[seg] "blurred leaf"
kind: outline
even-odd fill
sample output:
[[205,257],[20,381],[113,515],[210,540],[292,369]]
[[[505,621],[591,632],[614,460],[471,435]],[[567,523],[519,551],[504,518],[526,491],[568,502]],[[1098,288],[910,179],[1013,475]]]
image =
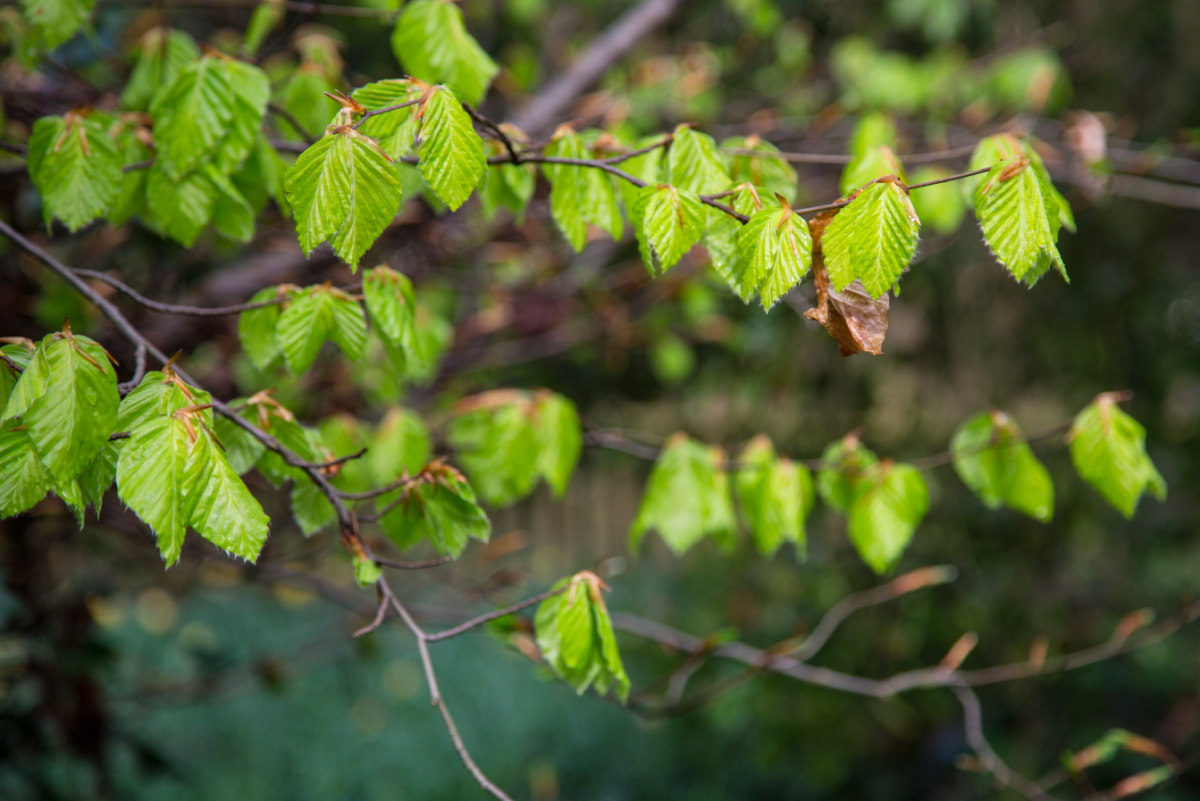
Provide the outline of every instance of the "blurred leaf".
[[478,503],[470,486],[462,476],[452,468],[435,462],[422,475],[424,480],[401,492],[407,493],[405,500],[381,520],[381,525],[390,538],[406,550],[423,540],[428,540],[438,552],[458,558],[471,537],[486,543],[490,536],[490,522]]
[[[265,372],[276,364],[282,353],[276,333],[277,326],[284,304],[275,304],[240,313],[238,320],[238,336],[244,351],[258,369]],[[273,300],[282,295],[296,297],[295,288],[288,285],[265,287],[253,295],[248,302],[253,304]]]
[[722,151],[748,150],[764,154],[760,157],[733,153],[729,155],[729,175],[734,183],[748,182],[762,191],[763,195],[768,198],[781,194],[789,204],[795,201],[798,177],[792,165],[781,158],[772,158],[771,154],[779,153],[778,147],[754,135],[747,137],[734,137],[724,140],[721,144]]
[[928,493],[925,481],[919,472],[910,465],[884,461],[868,469],[858,484],[854,502],[849,512],[849,535],[863,561],[877,573],[882,574],[891,569],[900,558],[928,509]]
[[394,52],[407,73],[428,83],[446,83],[467,102],[477,106],[499,68],[465,29],[462,11],[450,0],[416,0],[405,5],[397,20],[391,41]]
[[858,493],[858,486],[862,479],[878,462],[876,455],[862,444],[855,434],[851,434],[827,446],[821,456],[821,461],[824,465],[818,474],[817,486],[821,499],[833,509],[846,514],[850,512]]
[[1167,484],[1145,451],[1145,430],[1138,422],[1121,410],[1117,404],[1121,397],[1115,393],[1102,393],[1077,416],[1068,435],[1072,459],[1079,475],[1101,493],[1104,498],[1127,518],[1132,518],[1142,494],[1147,490],[1160,501],[1166,500]]
[[[458,451],[459,459],[477,492],[486,503],[496,506],[507,506],[529,494],[535,485],[537,477],[538,445],[532,422],[533,408],[527,400],[520,398],[507,402],[499,401],[503,389],[467,400],[484,404],[483,408],[473,408],[454,418],[448,430],[448,442]],[[498,399],[494,406],[491,401],[492,396]]]
[[315,286],[298,293],[279,317],[276,332],[289,370],[294,375],[303,374],[311,367],[323,343],[328,339],[335,341],[349,359],[356,360],[361,357],[366,340],[366,325],[360,305],[343,292],[328,286]]
[[639,509],[630,531],[630,549],[636,553],[645,534],[654,528],[675,555],[681,555],[707,535],[724,544],[730,540],[736,527],[724,465],[725,457],[721,450],[698,443],[680,432],[671,436],[664,445],[647,482]]
[[414,476],[427,463],[430,453],[430,440],[424,423],[417,413],[399,407],[394,407],[388,410],[372,437],[365,460],[369,467],[373,481],[378,486],[384,486],[393,481],[404,472]]
[[585,571],[557,583],[554,588],[564,590],[542,602],[535,615],[535,626],[538,646],[543,657],[552,670],[581,694],[592,685],[602,697],[615,685],[619,699],[624,702],[628,695],[630,683],[622,665],[609,614],[600,593],[603,584],[594,574]]
[[[960,189],[951,181],[912,190],[911,197],[914,208],[923,224],[944,235],[951,234],[958,229],[966,212],[966,202]],[[947,169],[939,167],[924,167],[915,171],[909,183],[918,184],[949,177],[953,174]]]
[[546,480],[556,497],[563,497],[582,450],[582,431],[575,405],[567,398],[553,392],[538,392],[534,399],[533,425],[537,455],[535,466],[538,473]]
[[806,557],[805,521],[814,504],[815,496],[812,478],[808,469],[785,458],[777,458],[769,438],[759,434],[749,442],[739,455],[735,485],[740,505],[751,530],[757,548],[764,556],[772,556],[784,542],[795,543],[800,559]]
[[143,111],[148,108],[155,94],[170,87],[183,67],[200,56],[200,52],[191,36],[186,32],[160,25],[146,32],[139,42],[140,50],[136,64],[121,94],[121,103],[124,107]]
[[1054,511],[1054,488],[1048,471],[1033,454],[1015,421],[1001,412],[985,413],[972,417],[957,429],[951,441],[955,469],[959,476],[989,508],[996,508],[1003,504],[1045,523],[1052,519]]
[[853,160],[844,169],[840,184],[840,191],[845,195],[877,178],[895,174],[902,183],[907,183],[907,177],[902,166],[890,147],[885,145],[867,147],[862,153],[855,155]]
[[71,111],[64,117],[43,117],[35,123],[29,144],[28,167],[30,178],[42,196],[44,218],[48,227],[52,217],[57,217],[73,232],[107,212],[116,200],[122,183],[121,158],[116,144],[100,124]]
[[45,47],[51,50],[70,39],[87,20],[96,0],[21,0],[26,18]]

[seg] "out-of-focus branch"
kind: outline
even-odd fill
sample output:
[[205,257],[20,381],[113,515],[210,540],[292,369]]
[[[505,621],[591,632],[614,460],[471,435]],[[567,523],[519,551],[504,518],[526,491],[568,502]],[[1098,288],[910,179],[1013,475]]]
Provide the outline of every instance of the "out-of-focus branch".
[[573,101],[603,76],[605,72],[649,33],[664,23],[682,8],[687,0],[642,0],[626,12],[588,45],[567,71],[542,88],[529,102],[514,115],[512,122],[520,129],[534,135],[548,129],[556,119],[561,118]]

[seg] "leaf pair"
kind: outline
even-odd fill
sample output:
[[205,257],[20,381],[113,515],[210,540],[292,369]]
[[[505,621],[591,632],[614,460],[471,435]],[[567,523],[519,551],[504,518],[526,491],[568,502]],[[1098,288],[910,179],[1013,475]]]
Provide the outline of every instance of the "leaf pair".
[[721,448],[703,445],[680,432],[671,436],[664,445],[649,477],[638,512],[630,531],[630,549],[636,553],[645,534],[653,528],[676,556],[684,553],[706,536],[710,536],[723,547],[732,547],[736,533],[736,525],[725,464],[726,457]]
[[785,541],[795,544],[798,556],[802,559],[806,556],[805,522],[815,503],[815,493],[812,476],[808,469],[785,458],[778,458],[769,439],[762,434],[752,439],[739,454],[735,485],[739,503],[759,551],[765,556],[772,556]]
[[[52,490],[72,507],[81,523],[85,506],[98,502],[111,480],[111,460],[102,453],[117,423],[119,401],[115,372],[104,349],[86,336],[73,334],[68,326],[61,332],[46,336],[33,352],[21,346],[6,346],[0,400],[4,400],[0,429],[0,517],[9,517],[30,508]],[[14,367],[23,364],[17,379]]]
[[546,391],[527,393],[511,390],[497,390],[468,398],[460,403],[448,434],[449,443],[459,452],[459,459],[482,499],[493,506],[507,506],[529,494],[543,477],[557,497],[562,497],[582,450],[582,435],[578,416],[573,403],[563,396]]
[[366,323],[361,306],[353,298],[337,288],[324,284],[301,289],[290,285],[264,288],[250,299],[252,303],[268,302],[284,296],[285,302],[243,312],[239,318],[238,331],[244,349],[260,370],[269,369],[281,354],[292,375],[300,375],[311,367],[326,340],[334,341],[348,358],[356,360],[362,356],[367,334]]
[[537,643],[543,657],[552,670],[581,694],[592,686],[600,696],[606,695],[610,688],[615,688],[618,698],[623,702],[628,698],[630,682],[622,664],[610,617],[601,594],[601,589],[608,589],[596,575],[588,571],[583,571],[570,578],[561,580],[553,587],[562,591],[541,603],[535,616]]
[[[599,168],[550,163],[545,163],[542,169],[551,184],[550,207],[555,222],[577,253],[587,244],[587,224],[592,223],[617,240],[623,235],[624,227],[617,199],[617,192],[612,176]],[[558,128],[545,152],[548,157],[570,159],[589,159],[595,156],[584,137],[567,125]]]
[[879,461],[874,453],[861,444],[857,436],[852,434],[827,447],[822,456],[823,467],[818,476],[818,490],[823,500],[831,507],[848,515],[848,533],[862,560],[876,572],[882,574],[891,569],[899,560],[928,509],[928,490],[922,474],[910,465],[885,460]]
[[425,540],[429,541],[438,552],[458,558],[471,538],[487,542],[490,536],[490,522],[479,504],[471,487],[459,472],[438,459],[425,467],[412,483],[391,496],[381,496],[380,503],[394,503],[398,497],[399,503],[381,519],[380,524],[387,535],[400,547],[407,550]]

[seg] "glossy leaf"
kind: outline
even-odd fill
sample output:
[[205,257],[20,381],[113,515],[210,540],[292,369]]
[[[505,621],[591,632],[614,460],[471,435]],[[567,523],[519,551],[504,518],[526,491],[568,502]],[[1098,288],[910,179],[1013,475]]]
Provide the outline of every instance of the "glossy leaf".
[[27,431],[18,421],[0,422],[0,518],[7,518],[28,510],[45,497],[52,487],[52,481],[38,457]]
[[395,346],[411,342],[416,302],[411,282],[406,276],[385,266],[381,266],[364,272],[363,290],[366,308],[375,327]]
[[184,488],[190,443],[184,423],[174,415],[152,418],[135,430],[123,447],[118,461],[116,477],[119,497],[156,535],[160,552],[168,567],[174,564],[180,556],[188,519],[184,504]]
[[880,181],[867,187],[829,223],[822,240],[826,269],[836,290],[840,292],[856,279],[861,280],[866,291],[874,298],[879,298],[894,286],[914,255],[918,240],[919,221],[905,188],[895,181]]
[[812,262],[812,241],[807,223],[788,205],[767,207],[755,213],[739,233],[738,247],[745,261],[745,268],[741,278],[741,295],[752,294],[755,290],[760,294],[762,307],[767,311],[804,278]]
[[975,193],[975,207],[986,242],[996,257],[1016,279],[1032,286],[1052,265],[1067,279],[1064,263],[1056,247],[1058,224],[1057,202],[1047,194],[1028,158],[1020,156],[1012,160],[993,166]]
[[430,84],[446,83],[467,102],[478,105],[499,68],[466,30],[461,10],[450,0],[416,0],[406,5],[397,19],[392,38],[393,50],[407,73]]
[[668,153],[668,168],[671,185],[698,195],[719,193],[728,188],[731,182],[728,160],[711,136],[696,131],[686,125],[680,125],[675,129]]
[[700,239],[705,229],[705,216],[704,207],[695,194],[666,184],[646,187],[639,193],[633,209],[634,224],[648,270],[663,272],[676,264]]
[[184,473],[183,510],[189,524],[204,537],[228,553],[251,562],[256,561],[268,535],[269,519],[258,502],[228,462],[220,446],[208,430],[201,427],[188,453]]
[[[399,159],[412,152],[420,127],[420,122],[415,105],[368,117],[362,123],[359,131],[375,140],[392,159]],[[420,99],[422,88],[409,79],[389,79],[368,84],[355,90],[351,97],[369,111],[381,109]]]
[[346,356],[355,360],[361,357],[366,339],[366,326],[361,307],[345,293],[329,286],[315,286],[300,292],[280,315],[276,329],[278,340],[289,370],[295,375],[303,374],[311,367],[323,343],[328,339],[335,341]]
[[[426,93],[419,107],[421,118],[420,170],[428,185],[451,210],[456,210],[467,200],[484,175],[486,165],[481,140],[455,94],[445,87],[435,87]],[[439,4],[450,4],[445,0],[429,0]]]

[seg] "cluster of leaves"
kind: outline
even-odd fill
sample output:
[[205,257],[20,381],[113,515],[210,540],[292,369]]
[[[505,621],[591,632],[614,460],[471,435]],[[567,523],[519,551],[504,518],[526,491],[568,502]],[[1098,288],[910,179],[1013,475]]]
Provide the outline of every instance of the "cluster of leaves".
[[552,588],[558,592],[541,603],[535,617],[537,643],[543,658],[552,670],[581,694],[592,686],[601,697],[613,688],[622,702],[628,697],[630,683],[622,664],[609,613],[600,590],[609,588],[591,571],[582,571],[574,576],[560,581]]
[[422,380],[429,375],[449,343],[450,325],[427,306],[419,302],[408,277],[385,266],[380,266],[364,272],[362,304],[353,295],[327,284],[302,288],[287,284],[262,289],[251,298],[251,303],[266,305],[242,312],[237,323],[243,349],[258,369],[268,371],[282,362],[293,375],[301,375],[311,367],[325,341],[333,341],[352,361],[361,359],[366,349],[368,335],[367,318],[398,372],[416,381]]
[[[772,556],[785,541],[793,543],[801,560],[805,555],[805,522],[818,495],[831,510],[847,516],[849,536],[864,562],[879,574],[889,571],[903,554],[930,505],[926,482],[916,466],[878,458],[854,433],[830,444],[820,457],[815,485],[808,467],[777,455],[771,441],[761,434],[750,441],[731,465],[720,448],[703,445],[678,432],[665,442],[649,478],[637,517],[630,530],[630,548],[636,550],[646,532],[654,528],[673,552],[682,554],[708,535],[726,550],[736,542],[736,525],[727,471],[735,470],[734,487],[741,513],[761,554]],[[970,417],[952,436],[950,454],[959,477],[990,509],[1004,506],[1046,523],[1054,514],[1054,487],[1046,467],[1036,458],[1015,420],[1000,411]],[[1161,501],[1166,497],[1167,486],[1145,451],[1145,430],[1116,405],[1121,396],[1105,392],[1078,414],[1068,435],[1076,472],[1127,518],[1132,516],[1142,494],[1147,490]]]
[[[94,503],[98,510],[106,490],[116,481],[119,498],[156,532],[160,551],[169,566],[178,560],[188,525],[231,554],[254,561],[266,540],[269,522],[261,507],[237,475],[214,431],[209,395],[185,384],[171,369],[150,373],[122,400],[107,352],[93,341],[66,328],[48,336],[38,345],[25,341],[4,345],[4,361],[0,368],[0,401],[4,402],[0,428],[0,516],[8,517],[29,509],[51,491],[72,507],[82,525],[85,508]],[[118,431],[125,438],[109,440]]]

